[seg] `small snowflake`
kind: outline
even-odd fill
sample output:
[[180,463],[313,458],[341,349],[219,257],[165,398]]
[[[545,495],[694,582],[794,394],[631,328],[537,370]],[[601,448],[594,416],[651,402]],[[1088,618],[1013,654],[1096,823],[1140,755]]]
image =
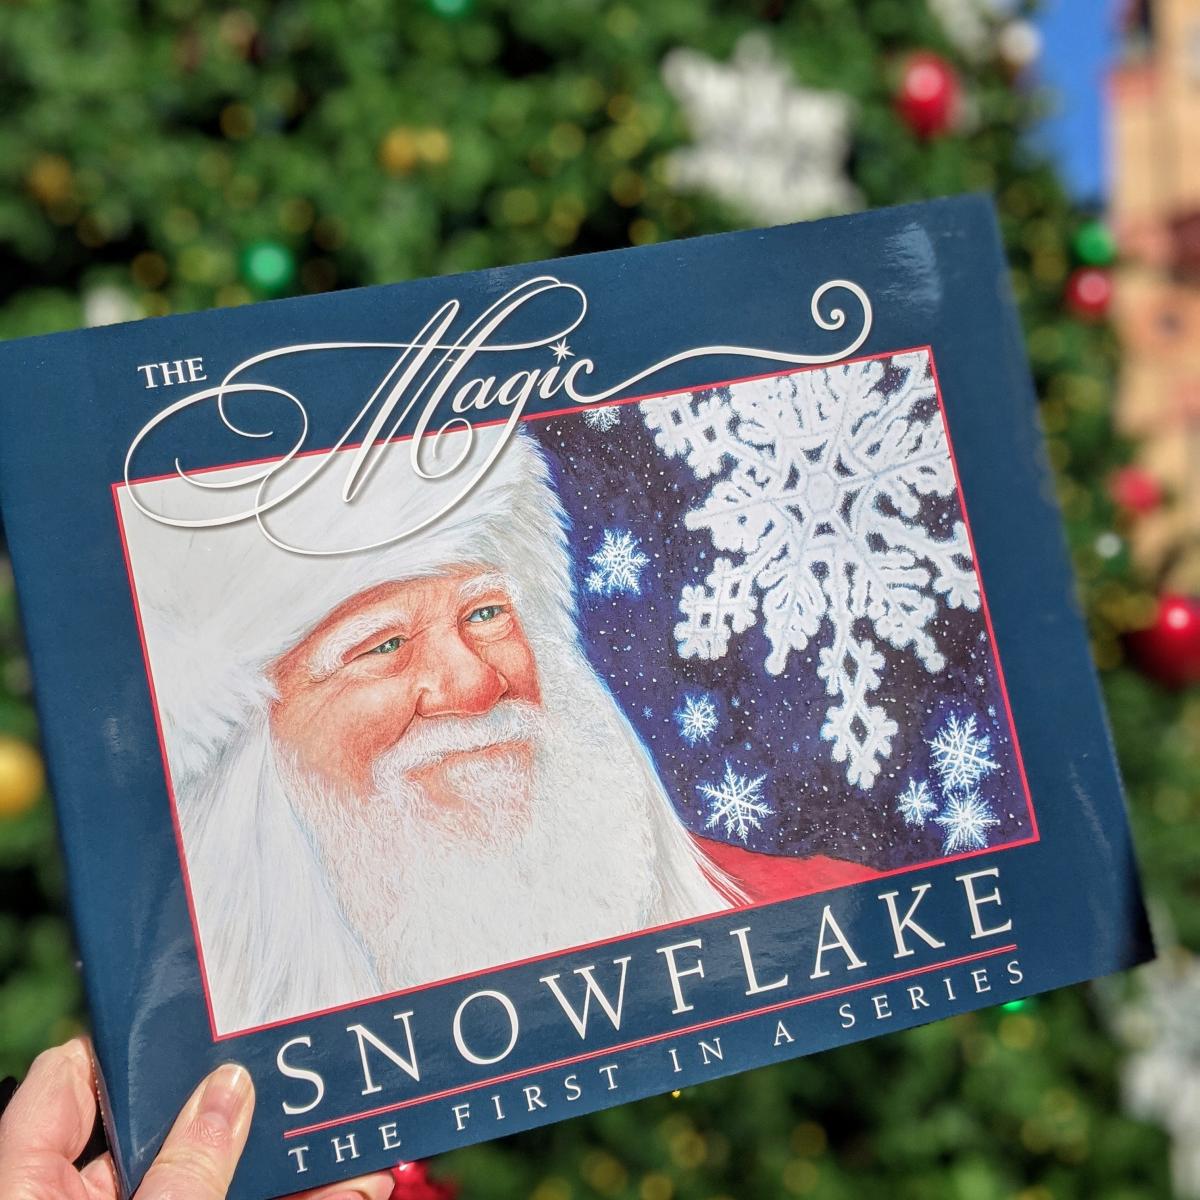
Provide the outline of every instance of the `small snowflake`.
[[717,727],[718,718],[715,704],[708,695],[686,697],[683,708],[676,712],[675,716],[682,736],[690,745],[694,745],[699,741],[707,741]]
[[974,714],[961,722],[956,713],[951,713],[945,725],[937,735],[927,743],[933,751],[934,766],[938,773],[944,790],[974,787],[984,776],[997,768],[998,764],[987,756],[990,748],[990,736],[976,732],[976,720]]
[[987,804],[972,788],[960,794],[953,794],[948,797],[945,810],[934,821],[943,827],[945,838],[942,849],[943,855],[950,855],[960,851],[986,848],[988,844],[987,830],[1000,824]]
[[937,809],[937,802],[932,798],[926,780],[918,781],[910,779],[906,788],[897,801],[897,807],[906,825],[923,827],[928,819]]
[[605,530],[602,544],[599,550],[588,558],[595,569],[584,580],[589,591],[607,596],[625,592],[640,594],[640,572],[651,560],[639,550],[639,539],[626,531]]
[[751,828],[761,828],[761,819],[774,813],[762,797],[761,788],[766,778],[765,774],[753,779],[737,774],[726,760],[724,780],[718,785],[701,784],[698,789],[708,802],[709,812],[706,829],[724,822],[725,834],[739,837],[743,842],[747,842]]
[[584,410],[583,419],[590,428],[602,432],[608,432],[620,423],[620,413],[618,407],[611,406],[588,408]]
[[653,710],[651,706],[647,705],[642,707],[642,714],[645,719],[651,719],[653,716]]

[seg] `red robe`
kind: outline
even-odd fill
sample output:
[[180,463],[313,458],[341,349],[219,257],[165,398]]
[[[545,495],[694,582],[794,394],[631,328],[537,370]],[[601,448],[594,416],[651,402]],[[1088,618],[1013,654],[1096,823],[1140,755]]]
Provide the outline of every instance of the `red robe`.
[[[863,865],[821,855],[802,857],[777,855],[755,851],[692,834],[695,843],[709,861],[722,871],[744,892],[750,904],[782,900],[852,884],[876,877],[880,872]],[[738,902],[734,896],[726,896],[733,902]]]

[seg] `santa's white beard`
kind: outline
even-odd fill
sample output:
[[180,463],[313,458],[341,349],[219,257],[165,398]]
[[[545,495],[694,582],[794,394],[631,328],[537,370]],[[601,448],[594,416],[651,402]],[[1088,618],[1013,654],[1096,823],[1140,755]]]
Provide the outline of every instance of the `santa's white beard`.
[[[181,821],[218,1028],[228,1030],[301,1014],[726,908],[715,877],[674,813],[642,746],[591,668],[572,647],[535,646],[543,699],[541,709],[503,703],[482,721],[498,725],[490,741],[502,746],[521,733],[534,753],[502,750],[450,760],[442,777],[458,803],[448,810],[411,778],[412,765],[436,758],[437,744],[456,746],[465,731],[430,719],[425,748],[402,742],[375,764],[375,789],[366,797],[347,796],[297,768],[292,757],[275,745],[264,720],[201,788],[180,800]],[[490,735],[468,722],[470,743],[487,745]]]

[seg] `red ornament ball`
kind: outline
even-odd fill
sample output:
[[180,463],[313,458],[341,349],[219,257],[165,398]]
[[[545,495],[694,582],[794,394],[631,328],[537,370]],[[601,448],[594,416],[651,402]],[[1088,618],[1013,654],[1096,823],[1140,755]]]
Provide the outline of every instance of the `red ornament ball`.
[[1135,466],[1128,466],[1115,470],[1109,478],[1109,492],[1116,505],[1138,515],[1144,515],[1158,508],[1163,498],[1162,488],[1157,479],[1142,468]]
[[957,114],[961,98],[961,87],[958,75],[946,60],[931,52],[918,52],[910,57],[904,65],[899,89],[895,101],[898,112],[911,129],[920,136],[928,138],[944,132],[951,126]]
[[423,1163],[419,1162],[403,1162],[392,1168],[391,1172],[394,1184],[389,1200],[455,1200],[457,1189],[452,1183],[436,1181],[430,1178]]
[[1153,622],[1148,627],[1127,634],[1127,644],[1133,658],[1147,675],[1167,687],[1178,688],[1200,682],[1200,599],[1166,592],[1160,597]]
[[1082,319],[1095,321],[1102,320],[1108,313],[1113,297],[1113,285],[1110,271],[1094,267],[1082,267],[1073,272],[1067,281],[1065,293],[1065,302],[1070,311]]

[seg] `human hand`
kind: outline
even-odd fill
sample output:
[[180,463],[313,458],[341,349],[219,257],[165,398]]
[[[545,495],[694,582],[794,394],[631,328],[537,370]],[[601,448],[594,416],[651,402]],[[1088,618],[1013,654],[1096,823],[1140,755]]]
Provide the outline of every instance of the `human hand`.
[[[6,1200],[119,1200],[112,1160],[107,1153],[78,1170],[74,1164],[90,1137],[96,1114],[95,1088],[91,1057],[86,1041],[80,1038],[45,1052],[36,1059],[0,1121],[0,1195]],[[223,1200],[246,1141],[254,1105],[253,1084],[243,1068],[227,1064],[204,1079],[185,1105],[133,1200]],[[394,1186],[389,1174],[376,1174],[304,1192],[291,1200],[387,1200]]]

